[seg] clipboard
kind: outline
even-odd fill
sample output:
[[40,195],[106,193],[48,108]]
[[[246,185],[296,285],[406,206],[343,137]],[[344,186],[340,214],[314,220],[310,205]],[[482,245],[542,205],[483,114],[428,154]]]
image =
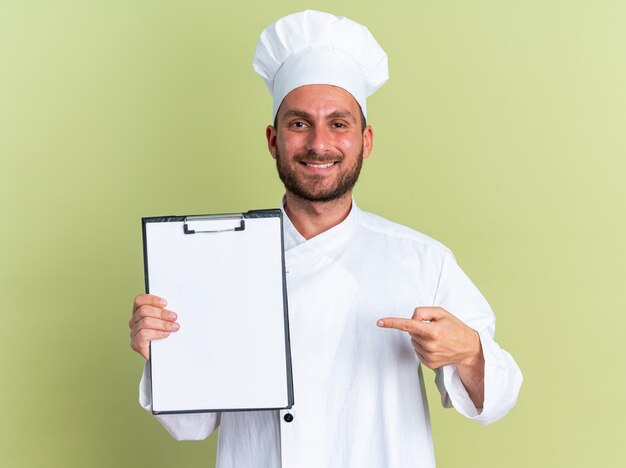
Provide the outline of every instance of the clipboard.
[[249,211],[245,213],[212,215],[149,217],[142,218],[145,282],[146,291],[168,299],[167,309],[177,312],[180,329],[164,339],[150,341],[150,364],[152,392],[152,414],[158,414],[289,409],[294,403],[282,223],[282,211],[278,209]]

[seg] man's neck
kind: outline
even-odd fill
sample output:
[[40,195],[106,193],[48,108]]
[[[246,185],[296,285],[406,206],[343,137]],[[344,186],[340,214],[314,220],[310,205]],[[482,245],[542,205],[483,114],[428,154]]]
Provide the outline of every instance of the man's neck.
[[284,209],[290,220],[299,233],[307,240],[330,229],[344,221],[350,212],[352,205],[352,196],[351,192],[338,199],[326,202],[316,202],[303,199],[295,195],[290,192],[286,192],[284,202]]

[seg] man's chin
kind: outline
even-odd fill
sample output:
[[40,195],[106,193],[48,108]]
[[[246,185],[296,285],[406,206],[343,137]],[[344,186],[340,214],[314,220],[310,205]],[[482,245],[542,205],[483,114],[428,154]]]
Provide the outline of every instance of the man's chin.
[[315,191],[303,190],[299,188],[293,188],[286,187],[286,190],[298,198],[311,202],[330,202],[335,201],[350,195],[351,189],[338,191],[339,190],[325,190]]
[[352,190],[357,181],[361,165],[359,164],[351,173],[345,174],[341,177],[316,176],[302,177],[302,174],[298,174],[290,171],[282,171],[280,165],[277,165],[279,176],[288,192],[301,199],[308,202],[331,202],[345,198],[346,196],[351,196]]

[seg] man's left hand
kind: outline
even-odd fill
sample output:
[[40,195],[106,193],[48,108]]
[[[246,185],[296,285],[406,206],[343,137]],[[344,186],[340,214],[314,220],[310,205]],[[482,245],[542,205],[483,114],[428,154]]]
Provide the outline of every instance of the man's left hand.
[[420,361],[429,368],[434,369],[451,364],[456,365],[462,381],[472,400],[477,408],[482,407],[484,387],[484,358],[478,333],[445,309],[438,307],[417,307],[411,319],[390,317],[378,320],[377,325],[383,328],[392,328],[404,331],[409,333],[413,347]]
[[466,325],[460,320],[444,309],[437,307],[417,307],[411,319],[399,318],[386,318],[378,320],[377,325],[384,328],[392,328],[408,332],[414,349],[421,362],[429,368],[434,369],[448,364],[471,365],[482,357],[480,340],[477,332]]

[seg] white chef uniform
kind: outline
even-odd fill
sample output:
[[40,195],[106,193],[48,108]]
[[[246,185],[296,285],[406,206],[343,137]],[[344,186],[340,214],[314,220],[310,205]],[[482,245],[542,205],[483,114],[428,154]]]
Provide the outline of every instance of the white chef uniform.
[[[376,327],[377,319],[387,316],[411,317],[416,306],[441,306],[479,332],[485,360],[485,399],[482,411],[475,409],[453,365],[437,370],[436,380],[445,407],[453,406],[462,414],[482,424],[487,424],[503,417],[515,403],[522,380],[521,372],[512,357],[494,342],[495,318],[485,299],[458,266],[450,250],[427,236],[359,209],[353,202],[349,215],[342,223],[309,240],[304,239],[284,214],[285,248],[295,404],[291,410],[276,411],[167,415],[155,416],[176,439],[203,439],[219,426],[217,468],[429,468],[435,466],[429,417],[421,367],[406,332]],[[147,365],[140,386],[140,403],[150,410],[150,377]]]

